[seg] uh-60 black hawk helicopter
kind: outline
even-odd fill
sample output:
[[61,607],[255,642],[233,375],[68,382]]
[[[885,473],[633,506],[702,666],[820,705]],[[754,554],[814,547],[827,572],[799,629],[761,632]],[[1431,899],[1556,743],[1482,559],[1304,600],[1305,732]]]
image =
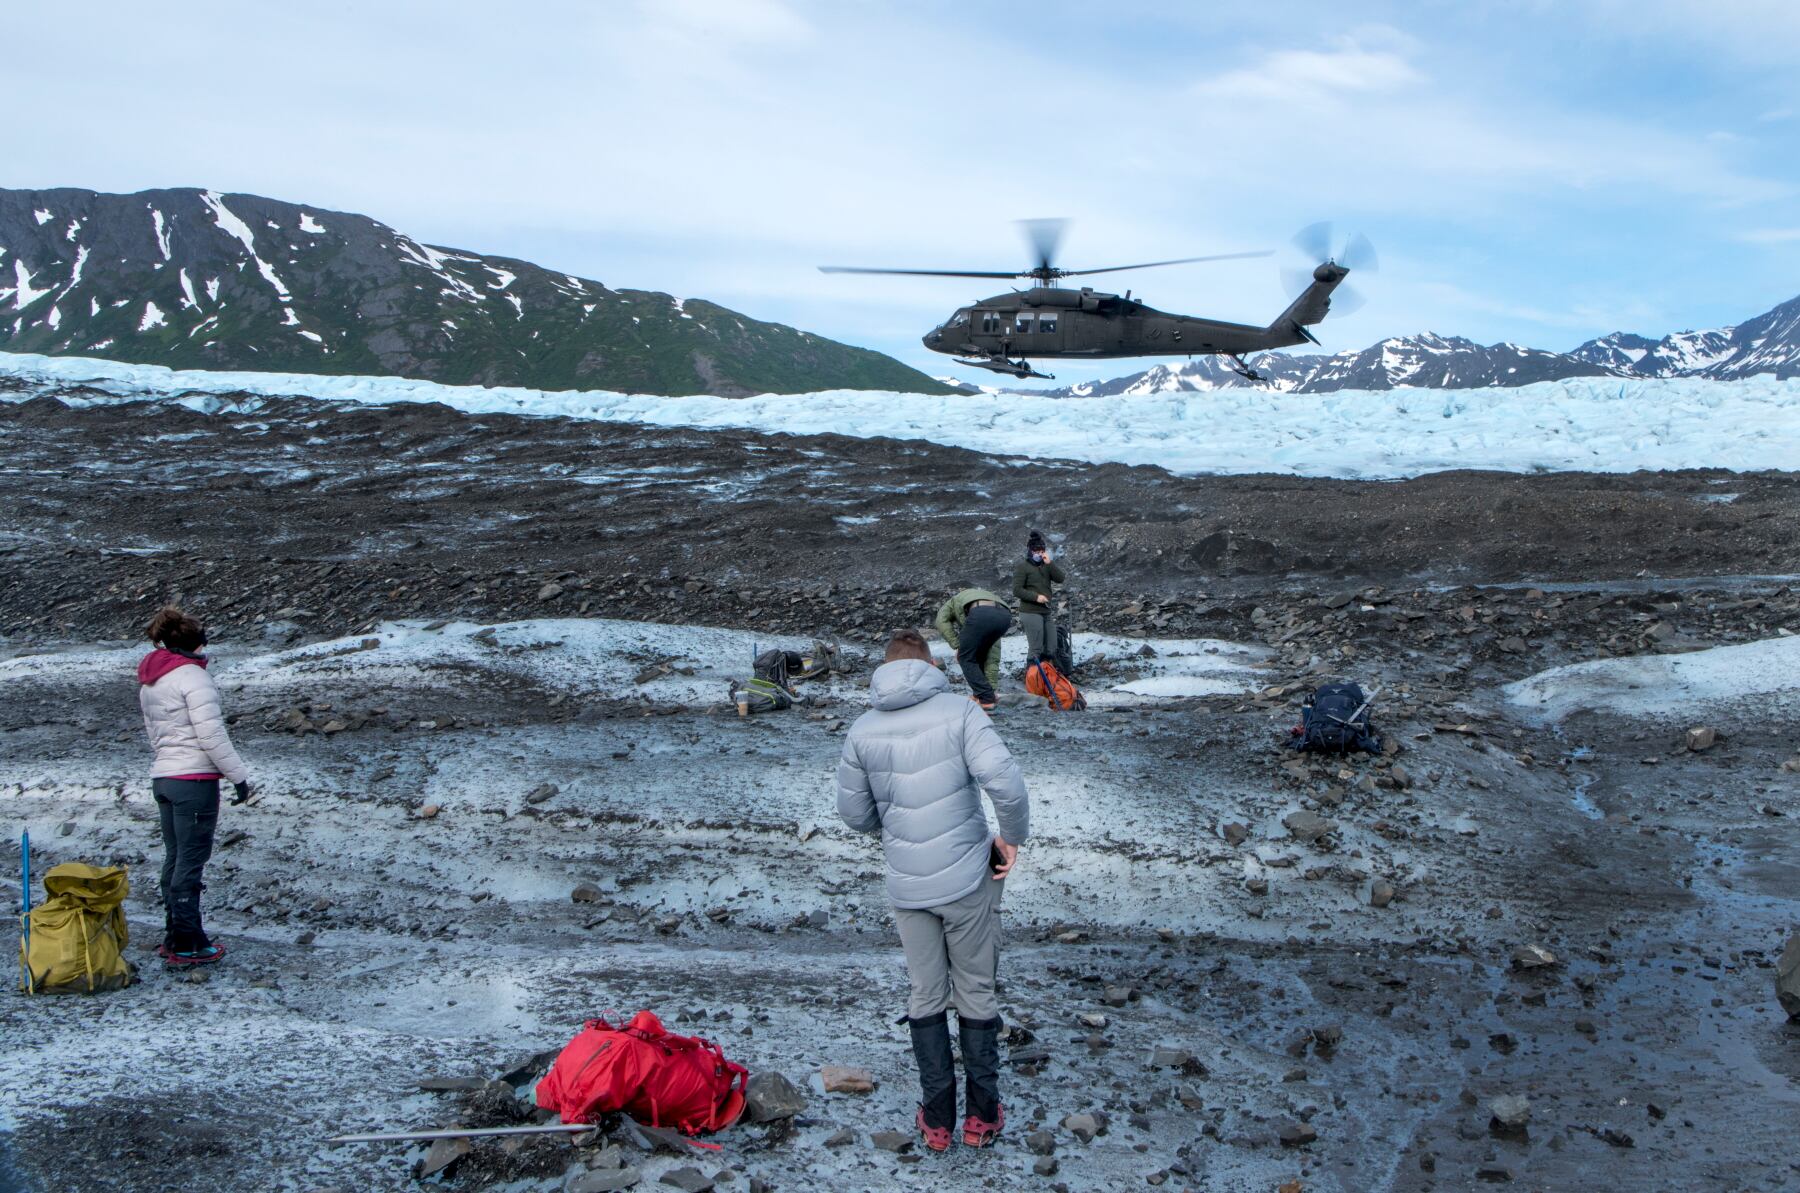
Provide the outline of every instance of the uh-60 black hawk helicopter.
[[[1060,279],[1163,266],[1270,256],[1270,251],[1229,253],[1082,270],[1059,269],[1053,262],[1066,220],[1021,220],[1038,262],[1025,271],[973,271],[821,266],[822,272],[1032,280],[1036,284],[963,307],[922,339],[928,349],[958,357],[957,363],[1023,378],[1054,378],[1031,367],[1029,359],[1068,358],[1093,359],[1214,354],[1227,358],[1237,373],[1255,382],[1263,378],[1242,359],[1246,353],[1319,342],[1306,328],[1321,322],[1331,308],[1333,295],[1352,270],[1373,270],[1377,259],[1368,238],[1354,235],[1337,255],[1331,255],[1332,232],[1328,222],[1309,226],[1293,239],[1311,267],[1283,271],[1294,300],[1271,324],[1261,327],[1162,312],[1132,297],[1058,286]],[[1347,288],[1338,295],[1340,314],[1362,304]]]

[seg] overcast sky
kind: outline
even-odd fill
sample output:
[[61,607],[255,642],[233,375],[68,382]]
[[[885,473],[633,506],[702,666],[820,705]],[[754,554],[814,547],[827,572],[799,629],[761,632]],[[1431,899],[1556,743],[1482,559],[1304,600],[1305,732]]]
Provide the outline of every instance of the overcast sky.
[[[982,281],[823,277],[818,263],[1000,269],[1029,264],[1013,220],[1072,216],[1062,264],[1074,267],[1281,246],[1298,227],[1326,217],[1375,241],[1383,259],[1363,310],[1318,329],[1330,349],[1423,330],[1561,349],[1616,328],[1655,333],[1734,322],[1800,293],[1800,9],[1795,0],[1595,0],[1107,5],[749,0],[331,2],[300,5],[16,0],[0,16],[13,114],[0,129],[0,185],[111,190],[196,185],[369,214],[430,243],[514,256],[616,285],[695,296],[893,354],[941,375],[953,370],[917,338],[952,309],[997,287]],[[1160,308],[1262,324],[1286,303],[1274,261],[1150,270],[1111,278]],[[1124,373],[1136,365],[1058,366],[1065,380]]]

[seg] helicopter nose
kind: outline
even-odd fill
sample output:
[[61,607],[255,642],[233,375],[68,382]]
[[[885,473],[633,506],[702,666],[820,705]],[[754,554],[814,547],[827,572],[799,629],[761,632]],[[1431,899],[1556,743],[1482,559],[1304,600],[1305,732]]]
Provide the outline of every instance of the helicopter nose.
[[942,332],[941,327],[930,332],[922,338],[922,344],[928,348],[936,348],[942,343]]

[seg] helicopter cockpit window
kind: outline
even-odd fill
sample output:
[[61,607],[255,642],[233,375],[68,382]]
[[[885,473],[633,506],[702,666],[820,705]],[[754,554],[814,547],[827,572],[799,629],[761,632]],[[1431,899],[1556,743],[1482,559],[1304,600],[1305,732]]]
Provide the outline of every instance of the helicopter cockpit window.
[[997,334],[1002,328],[1004,319],[1001,313],[996,311],[983,311],[979,313],[980,325],[980,331],[987,334]]
[[1057,329],[1057,313],[1049,310],[1038,313],[1038,332],[1043,333],[1054,333]]
[[961,309],[954,314],[949,322],[949,327],[954,328],[960,328],[968,326],[970,322],[970,311],[967,309]]
[[1032,333],[1035,319],[1034,313],[1021,311],[1016,315],[1015,328],[1015,334],[1028,335]]

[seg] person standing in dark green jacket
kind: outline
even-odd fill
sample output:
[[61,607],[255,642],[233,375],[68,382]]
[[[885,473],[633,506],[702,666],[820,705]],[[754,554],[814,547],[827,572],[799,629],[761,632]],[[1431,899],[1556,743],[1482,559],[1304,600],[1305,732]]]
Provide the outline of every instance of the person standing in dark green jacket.
[[1053,584],[1065,582],[1066,572],[1054,561],[1046,540],[1038,530],[1031,530],[1028,537],[1026,558],[1017,565],[1014,573],[1013,594],[1019,601],[1019,620],[1028,641],[1028,664],[1043,660],[1054,660],[1063,646],[1052,610]]

